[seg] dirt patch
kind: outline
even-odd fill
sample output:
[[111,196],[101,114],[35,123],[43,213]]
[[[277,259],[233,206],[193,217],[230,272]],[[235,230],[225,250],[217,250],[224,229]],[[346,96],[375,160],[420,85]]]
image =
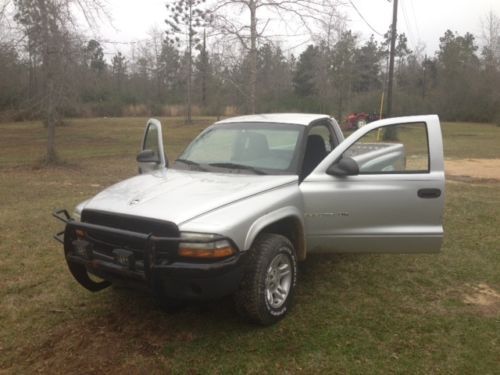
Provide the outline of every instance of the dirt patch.
[[445,169],[447,177],[457,180],[465,182],[500,182],[500,159],[458,159],[454,160],[445,160]]
[[496,316],[500,314],[500,293],[496,291],[492,288],[486,284],[481,283],[477,285],[467,285],[471,291],[463,296],[463,302],[468,305],[474,306],[482,315],[489,316]]
[[[25,360],[25,366],[34,372],[45,373],[80,373],[84,369],[85,373],[91,374],[110,373],[121,373],[127,369],[133,373],[150,373],[148,367],[154,368],[158,366],[158,361],[162,362],[161,349],[165,344],[174,339],[161,324],[157,325],[154,319],[145,321],[138,324],[139,317],[121,312],[111,312],[106,315],[68,322],[59,326],[41,341],[23,350],[22,355]],[[141,366],[143,371],[139,371]]]

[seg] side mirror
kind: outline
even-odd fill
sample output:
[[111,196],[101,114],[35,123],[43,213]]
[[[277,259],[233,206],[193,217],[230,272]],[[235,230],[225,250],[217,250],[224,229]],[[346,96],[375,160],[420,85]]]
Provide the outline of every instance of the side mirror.
[[164,169],[168,166],[168,161],[164,152],[161,123],[155,119],[151,119],[147,122],[141,146],[141,152],[137,155],[138,169],[139,174],[152,172],[152,171]]
[[342,157],[339,161],[331,165],[326,171],[327,174],[340,177],[346,176],[357,175],[359,174],[359,167],[356,161],[350,157]]
[[146,150],[143,150],[138,154],[136,158],[137,162],[142,163],[154,163],[159,164],[160,162],[159,158],[154,151],[149,149],[144,149]]

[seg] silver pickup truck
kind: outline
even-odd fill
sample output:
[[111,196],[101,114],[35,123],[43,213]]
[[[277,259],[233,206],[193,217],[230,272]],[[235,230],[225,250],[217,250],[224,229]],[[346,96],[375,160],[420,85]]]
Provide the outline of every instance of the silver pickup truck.
[[67,225],[56,237],[64,246],[65,256],[70,272],[81,285],[94,292],[115,283],[143,287],[152,292],[167,307],[192,299],[213,299],[233,294],[237,309],[244,317],[261,324],[271,324],[284,317],[290,308],[297,281],[297,263],[316,251],[328,252],[413,253],[439,251],[443,235],[442,218],[445,183],[442,140],[439,119],[434,115],[393,118],[374,122],[357,130],[345,140],[336,120],[326,115],[300,114],[270,114],[236,117],[217,122],[200,133],[170,166],[164,152],[161,123],[153,119],[148,121],[138,157],[139,175],[118,183],[77,206],[72,216],[64,209],[53,214]]

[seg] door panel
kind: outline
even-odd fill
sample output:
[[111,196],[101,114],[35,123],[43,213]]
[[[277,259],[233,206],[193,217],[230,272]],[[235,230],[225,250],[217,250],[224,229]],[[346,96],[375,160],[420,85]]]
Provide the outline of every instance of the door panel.
[[[441,132],[437,116],[416,116],[378,121],[358,130],[337,147],[301,184],[304,201],[308,246],[309,250],[319,249],[336,252],[434,252],[440,249],[443,234],[442,217],[444,198],[444,177]],[[339,177],[326,174],[326,169],[343,156],[350,156],[360,164],[360,175]],[[382,147],[376,143],[367,143],[374,131],[380,133],[394,129],[399,141],[381,141]],[[414,133],[408,129],[410,124],[422,124],[423,133]],[[419,134],[425,141],[425,147],[417,141],[415,134]]]

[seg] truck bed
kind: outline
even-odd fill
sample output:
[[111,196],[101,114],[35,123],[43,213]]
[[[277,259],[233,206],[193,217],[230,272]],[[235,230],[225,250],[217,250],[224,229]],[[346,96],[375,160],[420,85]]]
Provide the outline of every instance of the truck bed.
[[406,161],[404,145],[399,143],[356,143],[346,151],[345,156],[348,156],[352,158],[357,162],[362,173],[378,172],[383,171],[383,172],[400,171],[405,169]]

